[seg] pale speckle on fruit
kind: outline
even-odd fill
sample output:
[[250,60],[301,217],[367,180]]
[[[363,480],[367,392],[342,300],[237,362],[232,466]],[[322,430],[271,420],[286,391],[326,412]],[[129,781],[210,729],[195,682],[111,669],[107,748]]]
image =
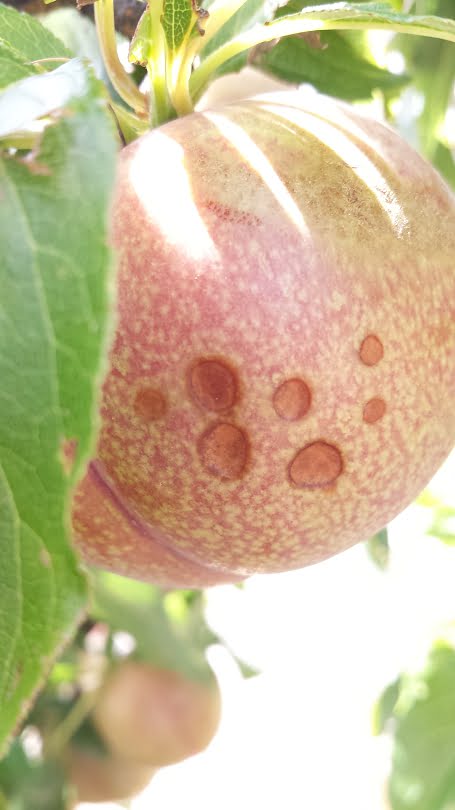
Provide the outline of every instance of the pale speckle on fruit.
[[327,487],[335,483],[344,468],[341,454],[337,447],[324,441],[318,440],[299,450],[289,467],[289,478],[296,486],[310,489]]
[[371,424],[375,423],[383,417],[386,411],[386,403],[382,398],[376,397],[371,399],[364,405],[363,412],[363,419],[366,423]]

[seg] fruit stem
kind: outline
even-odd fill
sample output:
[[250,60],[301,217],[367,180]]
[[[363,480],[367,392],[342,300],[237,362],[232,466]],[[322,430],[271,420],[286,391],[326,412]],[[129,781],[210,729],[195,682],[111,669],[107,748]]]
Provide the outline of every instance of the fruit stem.
[[97,0],[94,4],[94,13],[98,39],[106,71],[115,90],[123,100],[139,114],[147,113],[147,103],[145,97],[125,70],[118,57],[115,32],[113,0]]
[[179,60],[175,60],[173,66],[173,72],[176,77],[172,89],[171,96],[174,107],[179,116],[183,116],[191,113],[194,109],[193,103],[189,89],[189,82],[192,69],[193,57],[188,51],[185,51]]
[[162,3],[156,1],[149,4],[151,33],[150,54],[147,63],[147,72],[149,77],[151,92],[150,117],[150,126],[156,127],[176,117],[176,113],[169,96],[167,84],[167,68],[165,34],[161,23]]

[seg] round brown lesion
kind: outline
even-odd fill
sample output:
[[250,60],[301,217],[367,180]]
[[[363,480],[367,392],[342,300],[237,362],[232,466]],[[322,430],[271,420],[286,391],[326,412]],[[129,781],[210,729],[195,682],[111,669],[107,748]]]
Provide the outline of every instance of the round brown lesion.
[[289,466],[289,479],[297,487],[310,489],[325,488],[334,484],[343,471],[343,461],[341,451],[334,445],[322,440],[317,440],[307,445],[298,451]]
[[238,386],[236,374],[226,362],[218,358],[202,358],[192,365],[188,377],[190,395],[195,402],[205,410],[217,412],[226,411],[233,407],[238,398]]
[[156,388],[149,386],[142,386],[136,393],[134,401],[134,409],[136,414],[143,422],[147,423],[155,421],[163,417],[167,409],[167,403],[163,394]]
[[198,451],[201,462],[206,471],[215,477],[224,480],[234,480],[240,478],[245,470],[249,453],[249,443],[246,433],[234,424],[226,422],[220,422],[207,429],[202,435],[198,443]]
[[276,390],[273,396],[273,404],[275,411],[279,417],[287,421],[296,421],[304,417],[307,413],[311,404],[311,392],[309,387],[301,378],[292,378],[283,382]]
[[383,417],[386,411],[386,405],[385,401],[381,398],[375,397],[366,402],[363,408],[363,418],[364,422],[371,424],[375,423]]
[[369,334],[364,339],[361,344],[359,351],[360,360],[367,366],[374,366],[384,357],[384,349],[381,341],[375,334]]

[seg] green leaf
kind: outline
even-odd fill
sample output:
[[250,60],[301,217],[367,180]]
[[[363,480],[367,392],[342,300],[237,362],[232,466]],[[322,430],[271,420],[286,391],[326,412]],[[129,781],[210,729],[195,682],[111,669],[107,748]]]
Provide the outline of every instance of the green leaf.
[[[69,54],[64,45],[41,25],[36,19],[27,14],[21,14],[14,9],[0,3],[0,90],[13,83],[47,70],[53,70],[61,64],[60,58],[66,60]],[[33,60],[51,60],[41,62]]]
[[395,711],[396,727],[390,784],[390,797],[393,810],[450,810],[446,802],[448,795],[453,794],[455,783],[455,650],[443,643],[434,647],[422,672],[410,678],[404,686]]
[[192,28],[196,17],[191,0],[163,0],[163,12],[161,20],[162,25],[165,35],[168,48],[171,52],[177,51],[184,41]]
[[6,88],[0,95],[0,138],[19,130],[28,128],[35,120],[66,106],[71,100],[86,95],[88,88],[87,71],[81,59],[73,59],[48,74],[30,76]]
[[[391,49],[400,49],[405,58],[408,70],[412,78],[414,87],[424,95],[424,106],[418,121],[419,147],[423,154],[432,162],[439,160],[442,170],[450,181],[452,169],[452,183],[453,181],[453,160],[448,160],[451,154],[444,153],[444,145],[441,141],[439,131],[449,104],[455,78],[455,58],[452,44],[430,39],[409,38],[399,35],[394,37],[390,45]],[[453,0],[435,0],[430,5],[432,12],[455,21],[455,10]]]
[[[6,6],[0,3],[0,44],[12,51],[19,60],[23,63],[52,58],[68,58],[70,54],[62,43],[34,17],[28,14],[18,12],[10,6]],[[46,63],[46,69],[53,69],[58,63]]]
[[[263,0],[246,0],[236,12],[216,33],[201,50],[201,58],[207,57],[210,53],[223,45],[237,35],[246,30],[256,23],[262,23],[270,18],[270,10]],[[247,64],[248,57],[246,53],[241,53],[237,57],[222,65],[216,73],[216,76],[220,76],[226,73],[238,71]],[[210,16],[210,5],[207,6]]]
[[373,563],[381,570],[385,570],[388,566],[390,551],[388,540],[388,531],[386,527],[378,532],[367,541],[365,545],[368,554]]
[[147,9],[142,15],[139,21],[129,48],[129,60],[131,63],[146,66],[151,58],[153,49],[152,40],[152,25],[150,11]]
[[[63,43],[71,55],[89,59],[94,68],[98,78],[107,79],[103,61],[98,42],[95,25],[91,19],[71,7],[59,7],[49,11],[40,18],[42,25]],[[126,42],[126,39],[117,34],[118,40]]]
[[23,60],[11,49],[3,42],[0,42],[0,90],[12,83],[38,72],[38,67],[29,63],[24,64]]
[[383,733],[386,728],[388,723],[394,716],[394,712],[400,692],[401,683],[401,679],[398,678],[386,687],[373,707],[372,726],[372,734],[377,735]]
[[[272,47],[258,48],[252,59],[253,64],[266,72],[292,83],[310,83],[321,92],[347,100],[358,100],[371,98],[373,91],[379,89],[390,94],[399,91],[409,80],[407,76],[393,74],[374,63],[366,47],[362,33],[348,34],[331,31],[304,35],[286,37],[280,40]],[[309,6],[313,8],[323,3],[314,3],[310,0],[302,5],[301,0],[291,0],[286,5],[278,8],[275,15],[275,19],[300,11]]]
[[428,534],[438,538],[449,545],[455,545],[455,508],[448,505],[441,504],[436,506],[433,512],[433,520],[431,525],[427,531]]
[[291,83],[310,83],[321,92],[347,100],[370,99],[374,90],[382,90],[388,92],[397,92],[409,81],[408,77],[391,73],[359,55],[344,35],[336,32],[322,32],[317,45],[301,37],[287,37],[281,40],[271,49],[259,50],[253,59],[253,64],[266,72]]
[[106,244],[106,213],[115,171],[116,137],[101,84],[87,71],[86,95],[72,100],[43,135],[37,155],[7,154],[0,160],[2,215],[0,219],[0,375],[2,382],[0,397],[0,656],[0,746],[27,710],[31,697],[48,672],[57,651],[72,633],[86,601],[86,586],[69,542],[69,501],[72,488],[91,450],[98,380],[106,347],[110,290],[108,285],[111,260]]
[[129,633],[136,640],[136,654],[142,660],[150,661],[158,666],[182,672],[192,678],[212,678],[205,656],[206,647],[218,640],[206,625],[203,612],[203,593],[195,591],[165,592],[155,586],[103,572],[95,572],[93,582],[91,616],[108,623],[112,631],[123,631]]
[[44,761],[38,758],[28,759],[20,740],[16,740],[9,752],[7,757],[0,762],[0,783],[8,799],[7,807],[13,810],[64,810],[68,807],[65,797],[65,775],[61,767],[56,763],[48,760]]
[[433,157],[433,164],[445,178],[448,183],[455,192],[455,158],[454,153],[447,145],[442,143],[438,140],[435,146]]
[[229,60],[263,43],[286,37],[313,31],[334,30],[379,30],[400,31],[410,34],[433,37],[455,42],[455,21],[434,16],[413,16],[394,11],[389,4],[368,2],[359,4],[343,2],[328,5],[305,8],[300,12],[285,15],[262,25],[256,25],[241,33],[208,55],[194,71],[190,81],[190,87],[193,98],[198,98],[212,77]]

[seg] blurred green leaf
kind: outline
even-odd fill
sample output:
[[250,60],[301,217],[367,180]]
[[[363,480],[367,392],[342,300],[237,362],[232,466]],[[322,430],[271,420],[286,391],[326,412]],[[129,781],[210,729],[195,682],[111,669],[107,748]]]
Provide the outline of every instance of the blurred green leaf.
[[[208,42],[201,51],[201,58],[204,59],[213,51],[220,47],[241,32],[248,29],[253,25],[257,23],[261,23],[270,18],[271,8],[264,0],[245,0],[238,10],[220,29]],[[212,79],[216,78],[227,73],[239,71],[248,63],[248,53],[241,53],[224,63],[213,75]],[[210,15],[210,4],[206,2],[205,6],[208,10]]]
[[19,56],[4,43],[0,41],[0,90],[9,85],[22,79],[39,72],[38,66],[30,63],[24,63],[23,59]]
[[135,653],[141,660],[150,661],[158,666],[182,672],[190,677],[211,678],[211,672],[205,657],[206,647],[217,639],[205,623],[203,593],[199,592],[197,599],[188,600],[184,593],[164,592],[157,587],[103,572],[95,572],[93,581],[92,606],[91,615],[108,622],[112,632],[121,631],[129,633],[136,641]]
[[373,563],[380,569],[384,571],[387,567],[389,562],[390,551],[388,539],[388,532],[387,528],[384,528],[371,537],[365,544],[368,555]]
[[[423,108],[418,120],[419,148],[428,159],[433,162],[451,184],[455,186],[455,166],[453,156],[445,143],[441,139],[440,132],[452,94],[455,78],[455,57],[452,43],[422,37],[409,37],[399,34],[392,39],[389,47],[393,50],[400,50],[405,59],[407,70],[412,78],[413,85],[423,96]],[[418,13],[423,14],[433,14],[451,20],[455,20],[455,5],[453,0],[426,0],[418,4]]]
[[432,649],[423,671],[403,680],[401,693],[396,704],[394,713],[396,725],[390,782],[390,797],[393,810],[449,810],[447,795],[454,796],[455,780],[455,649],[445,644],[439,643]]
[[[71,55],[62,43],[34,17],[28,14],[22,14],[10,6],[6,6],[0,3],[0,44],[12,51],[23,64],[37,60],[67,57]],[[46,63],[46,69],[51,69],[59,65],[59,61]]]
[[152,56],[152,28],[150,12],[147,8],[141,16],[130,44],[129,51],[129,60],[131,63],[145,66]]
[[[106,345],[110,291],[110,254],[106,246],[107,208],[113,182],[117,142],[103,87],[87,70],[85,94],[71,99],[62,115],[44,131],[39,151],[26,159],[20,154],[6,154],[0,161],[2,212],[0,220],[0,285],[2,292],[0,307],[0,345],[9,349],[0,353],[1,396],[0,401],[0,552],[2,561],[0,581],[0,746],[27,710],[31,697],[49,671],[55,654],[70,637],[86,603],[86,586],[70,543],[68,508],[72,487],[90,451],[93,435],[96,386]],[[76,450],[74,464],[70,470],[62,454],[69,442]]]
[[0,90],[27,77],[53,70],[69,57],[69,53],[61,42],[48,31],[34,18],[29,15],[20,14],[14,8],[0,4]]
[[444,504],[440,504],[433,509],[433,520],[427,532],[429,534],[438,538],[449,545],[455,545],[455,508]]
[[[257,67],[279,78],[292,83],[310,83],[321,92],[347,100],[369,99],[375,90],[381,90],[389,94],[398,92],[409,80],[408,76],[394,74],[377,66],[364,46],[365,41],[362,33],[350,34],[331,31],[285,37],[274,44],[258,47],[249,60]],[[298,12],[306,7],[321,5],[312,2],[303,3],[299,0],[292,0],[284,6],[276,11],[275,19]]]
[[395,709],[400,692],[401,682],[401,678],[398,678],[386,687],[376,702],[373,708],[372,721],[372,734],[378,735],[384,732],[389,721],[393,718]]
[[0,787],[7,799],[7,807],[13,810],[64,810],[68,807],[67,803],[64,771],[58,763],[38,758],[29,760],[19,739],[13,745],[7,757],[0,762]]
[[59,67],[51,73],[30,76],[5,89],[0,95],[0,138],[22,129],[28,129],[34,121],[66,106],[75,99],[85,96],[89,90],[88,77],[86,67],[80,59],[72,59]]
[[96,33],[96,28],[92,20],[82,14],[72,7],[60,7],[52,10],[39,18],[43,26],[62,42],[68,50],[68,54],[88,59],[92,65],[98,78],[107,79]]
[[454,150],[449,149],[449,147],[438,140],[433,153],[433,164],[445,178],[447,182],[455,192],[455,154]]

